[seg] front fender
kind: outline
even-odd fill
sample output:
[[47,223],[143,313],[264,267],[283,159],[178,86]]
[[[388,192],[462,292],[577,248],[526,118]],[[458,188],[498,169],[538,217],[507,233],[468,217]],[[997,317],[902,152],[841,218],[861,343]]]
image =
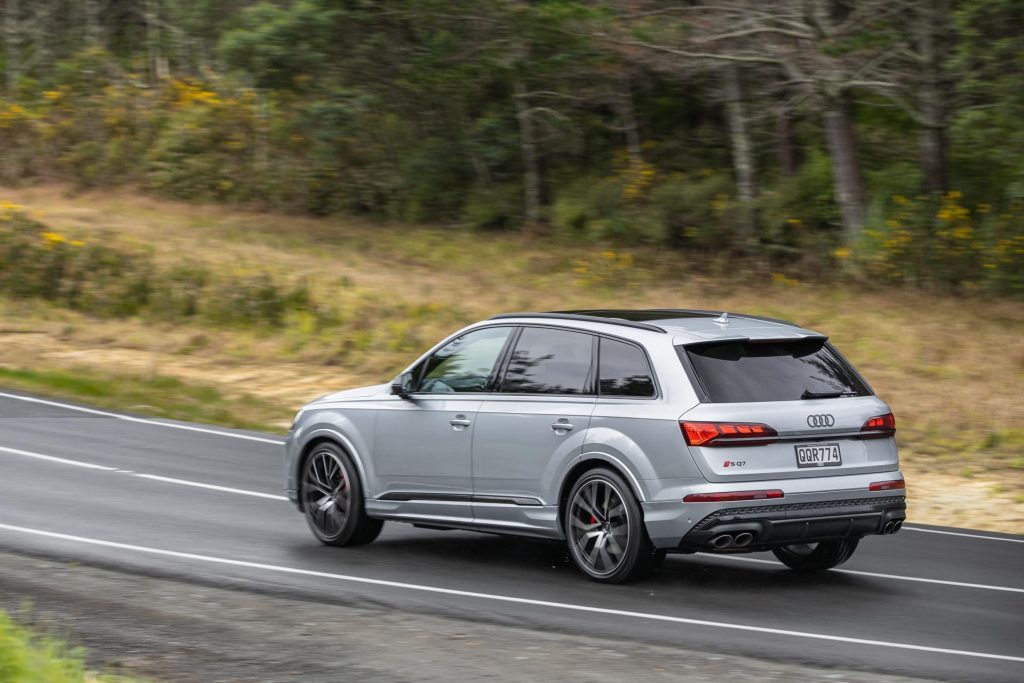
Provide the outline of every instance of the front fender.
[[376,479],[372,463],[368,456],[372,448],[376,411],[363,409],[347,411],[325,409],[307,411],[289,433],[286,443],[286,473],[285,492],[291,500],[298,502],[298,483],[304,454],[311,443],[321,439],[330,439],[344,448],[354,462],[366,496],[372,496]]

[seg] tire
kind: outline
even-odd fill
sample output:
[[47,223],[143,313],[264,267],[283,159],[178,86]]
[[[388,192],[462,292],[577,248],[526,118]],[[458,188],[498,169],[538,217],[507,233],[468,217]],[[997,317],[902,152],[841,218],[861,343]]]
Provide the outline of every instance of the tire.
[[587,471],[572,487],[563,512],[563,526],[570,556],[578,568],[589,578],[597,582],[615,584],[636,580],[648,576],[657,562],[657,554],[648,537],[640,506],[628,484],[615,472],[605,467]]
[[383,521],[369,518],[366,514],[361,482],[352,460],[340,447],[330,442],[322,442],[316,445],[303,464],[300,493],[307,523],[316,538],[326,545],[348,547],[366,544],[376,539],[382,529]]
[[858,546],[859,539],[847,539],[849,540],[826,541],[813,544],[795,544],[773,548],[772,552],[780,561],[792,570],[803,572],[824,571],[840,565],[850,558]]

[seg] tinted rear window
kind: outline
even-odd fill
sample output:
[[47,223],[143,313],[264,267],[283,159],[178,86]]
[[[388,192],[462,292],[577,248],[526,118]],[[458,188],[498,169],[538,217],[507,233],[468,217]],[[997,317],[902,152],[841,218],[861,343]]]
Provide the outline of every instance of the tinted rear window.
[[725,403],[748,402],[787,401],[830,396],[836,394],[859,396],[870,395],[870,391],[840,354],[822,340],[803,340],[794,342],[731,342],[677,347],[677,352],[688,359],[711,401]]

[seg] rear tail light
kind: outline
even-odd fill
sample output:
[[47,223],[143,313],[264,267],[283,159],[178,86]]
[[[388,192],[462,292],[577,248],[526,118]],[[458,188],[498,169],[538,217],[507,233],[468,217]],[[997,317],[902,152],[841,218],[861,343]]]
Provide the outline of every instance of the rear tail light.
[[883,415],[870,418],[865,422],[860,431],[862,438],[888,438],[894,436],[896,430],[894,414],[888,413]]
[[894,480],[874,482],[869,485],[869,491],[883,491],[905,489],[905,481],[901,479]]
[[783,491],[776,489],[771,490],[739,491],[691,494],[684,497],[683,501],[688,503],[707,502],[728,502],[752,500],[776,499],[785,497]]
[[776,441],[778,437],[777,431],[768,425],[757,423],[736,423],[680,421],[680,427],[688,445],[693,446],[713,447],[722,446],[749,446],[762,445]]

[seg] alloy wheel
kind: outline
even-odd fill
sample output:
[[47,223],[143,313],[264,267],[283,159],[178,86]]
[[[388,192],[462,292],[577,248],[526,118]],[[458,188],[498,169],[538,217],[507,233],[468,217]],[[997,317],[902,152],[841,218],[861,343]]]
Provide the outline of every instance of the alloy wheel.
[[351,504],[351,490],[348,474],[344,465],[337,455],[329,450],[320,450],[310,456],[305,468],[303,488],[304,506],[309,522],[319,534],[326,538],[338,536],[344,528],[350,512]]
[[590,571],[597,575],[612,574],[624,561],[629,543],[629,514],[620,492],[611,482],[603,478],[594,478],[578,489],[569,507],[570,536],[577,555]]

